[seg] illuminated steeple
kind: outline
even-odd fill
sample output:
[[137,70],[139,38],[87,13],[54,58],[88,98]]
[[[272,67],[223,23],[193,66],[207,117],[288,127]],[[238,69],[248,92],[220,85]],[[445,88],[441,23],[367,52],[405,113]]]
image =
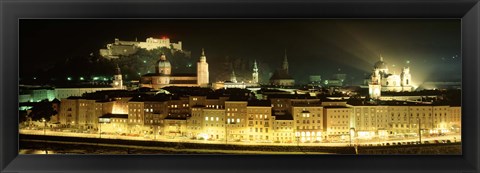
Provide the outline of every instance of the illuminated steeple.
[[285,52],[284,59],[282,66],[282,69],[286,71],[287,74],[289,70],[289,67],[287,57],[287,52],[285,48]]
[[254,64],[252,76],[252,81],[253,83],[257,83],[259,82],[258,75],[258,69],[256,60],[255,59]]
[[116,69],[113,81],[112,86],[115,88],[119,89],[123,89],[123,81],[121,71],[117,63],[116,65]]
[[209,82],[209,73],[208,64],[206,60],[206,57],[204,49],[202,47],[201,55],[199,61],[198,63],[197,61],[197,84],[202,87],[204,87],[208,86]]
[[206,62],[206,57],[204,49],[202,47],[201,57],[200,55],[200,60],[198,61],[202,62]]
[[235,72],[233,68],[232,69],[231,80],[230,78],[231,82],[236,83],[237,83]]

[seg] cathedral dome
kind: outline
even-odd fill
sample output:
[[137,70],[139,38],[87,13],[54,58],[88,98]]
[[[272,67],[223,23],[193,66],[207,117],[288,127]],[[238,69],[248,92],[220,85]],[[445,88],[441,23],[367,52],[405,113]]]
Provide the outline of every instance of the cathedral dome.
[[386,69],[387,67],[386,63],[382,60],[379,61],[374,64],[374,68],[377,69]]
[[166,59],[166,58],[165,54],[162,53],[159,60],[158,59],[157,64],[158,68],[172,67],[171,66],[170,62]]
[[160,68],[171,67],[171,65],[169,61],[165,60],[161,60],[157,61],[157,66]]
[[160,57],[160,58],[157,62],[157,68],[156,66],[157,73],[165,75],[170,75],[171,69],[171,65],[169,61],[167,60],[165,55],[163,53]]

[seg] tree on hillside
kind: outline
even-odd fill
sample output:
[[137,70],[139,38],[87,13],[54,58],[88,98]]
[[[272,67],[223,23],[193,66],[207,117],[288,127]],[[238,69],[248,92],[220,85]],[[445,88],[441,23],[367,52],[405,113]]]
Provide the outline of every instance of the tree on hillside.
[[121,69],[122,73],[127,76],[126,79],[139,79],[140,76],[149,73],[155,73],[155,67],[157,62],[159,58],[162,53],[166,55],[167,59],[172,64],[172,73],[194,73],[196,68],[196,64],[194,60],[186,55],[186,54],[179,51],[173,51],[167,48],[159,48],[151,50],[140,49],[134,54],[127,56],[122,56],[118,59],[112,61],[113,65],[114,64],[118,63]]

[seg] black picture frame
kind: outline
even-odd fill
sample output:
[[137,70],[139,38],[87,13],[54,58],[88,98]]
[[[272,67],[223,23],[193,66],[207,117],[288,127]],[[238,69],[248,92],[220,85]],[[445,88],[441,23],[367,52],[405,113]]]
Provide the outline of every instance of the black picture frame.
[[[27,0],[2,0],[0,4],[1,17],[0,70],[1,79],[0,102],[0,171],[5,172],[298,172],[302,171],[309,172],[479,172],[480,165],[479,158],[479,104],[480,14],[480,4],[478,0],[394,0],[390,1],[380,0],[334,0],[296,1],[262,0],[257,1],[247,0],[236,1],[220,0],[208,0],[192,1],[188,0],[172,1],[138,1],[48,0],[31,1]],[[421,156],[363,155],[358,156],[346,155],[232,155],[18,155],[18,52],[18,21],[23,18],[462,18],[462,24],[462,136],[462,155],[457,156],[425,155]]]

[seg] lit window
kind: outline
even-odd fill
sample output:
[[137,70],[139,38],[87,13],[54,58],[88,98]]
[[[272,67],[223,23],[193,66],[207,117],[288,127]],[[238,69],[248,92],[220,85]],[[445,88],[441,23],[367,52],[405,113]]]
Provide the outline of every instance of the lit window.
[[208,121],[208,117],[205,117],[205,120]]

